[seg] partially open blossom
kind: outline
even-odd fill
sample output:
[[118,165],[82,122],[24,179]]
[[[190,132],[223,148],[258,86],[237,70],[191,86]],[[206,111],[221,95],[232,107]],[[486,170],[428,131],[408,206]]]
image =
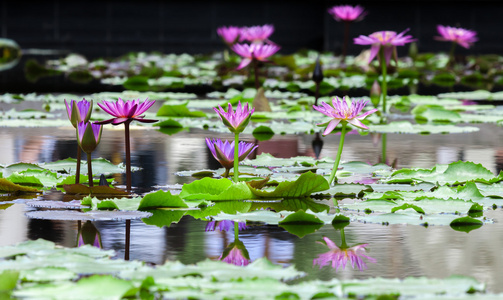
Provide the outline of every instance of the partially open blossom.
[[103,101],[102,103],[98,103],[98,106],[106,112],[114,117],[114,118],[94,123],[99,124],[107,124],[118,125],[126,122],[130,122],[134,120],[141,122],[150,123],[157,122],[157,120],[148,119],[144,119],[144,115],[141,115],[144,113],[156,102],[148,99],[141,103],[139,99],[130,101],[125,101],[120,98],[116,101]]
[[235,43],[238,39],[240,36],[241,32],[241,28],[235,26],[231,26],[225,27],[227,26],[222,26],[217,29],[217,32],[219,36],[223,39],[226,44],[231,45]]
[[250,110],[248,107],[248,103],[244,106],[241,105],[240,100],[234,113],[231,103],[229,103],[227,112],[225,112],[223,108],[219,105],[218,108],[213,108],[220,118],[224,124],[228,127],[231,132],[236,133],[240,133],[245,129],[248,124],[255,109],[253,108]]
[[244,266],[248,265],[251,261],[247,250],[242,242],[237,240],[227,246],[227,247],[222,254],[219,259],[227,263],[239,266]]
[[371,45],[370,57],[369,58],[369,63],[376,57],[382,46],[386,63],[388,65],[391,58],[394,52],[396,55],[396,46],[402,46],[408,43],[415,41],[411,35],[405,35],[408,29],[398,34],[393,31],[380,31],[373,33],[368,36],[361,35],[353,40],[355,44],[364,45]]
[[68,118],[74,127],[77,128],[77,124],[81,122],[85,122],[89,121],[91,115],[93,103],[92,100],[88,101],[84,99],[79,101],[71,100],[70,105],[65,99],[64,101],[66,106]]
[[77,126],[77,132],[78,142],[84,152],[89,154],[89,153],[93,152],[99,143],[101,138],[102,130],[102,125],[94,124],[90,122],[80,122]]
[[337,6],[334,6],[327,10],[333,17],[336,21],[346,21],[344,22],[358,21],[362,20],[366,13],[364,10],[364,8],[358,5],[354,6],[348,5],[341,5]]
[[265,42],[267,42],[271,43],[271,41],[269,41],[269,37],[271,36],[274,31],[274,26],[272,25],[266,25],[268,24],[261,26],[243,27],[241,30],[240,42],[244,41],[248,41],[252,43],[256,43],[261,44]]
[[[328,124],[323,134],[326,135],[333,131],[338,124],[342,121],[347,122],[359,128],[364,129],[368,129],[368,127],[361,122],[365,117],[377,111],[377,109],[373,109],[365,113],[358,115],[363,109],[368,102],[368,101],[362,99],[358,100],[351,100],[351,106],[347,102],[348,100],[346,96],[341,99],[340,100],[337,96],[332,99],[332,106],[322,101],[321,106],[317,106],[313,105],[314,109],[332,118],[333,118]],[[320,123],[318,125],[327,124],[325,123]]]
[[237,69],[241,69],[250,64],[254,58],[259,61],[267,61],[267,58],[271,56],[277,52],[280,48],[279,46],[270,44],[236,44],[231,47],[231,49],[243,58],[240,64]]
[[[220,221],[212,221],[208,222],[205,228],[205,231],[214,231],[217,229],[220,231],[230,231],[234,230],[234,221],[228,220],[224,220]],[[244,230],[247,228],[246,223],[247,222],[238,222],[238,229],[239,231]]]
[[[212,139],[206,138],[206,143],[212,154],[215,159],[226,169],[230,169],[233,167],[234,159],[234,141],[229,143],[227,140],[223,141],[219,139]],[[254,150],[259,146],[252,143],[247,143],[242,141],[238,145],[238,156],[239,162],[243,160]]]
[[437,31],[441,36],[435,38],[436,40],[443,41],[451,41],[460,45],[465,48],[469,48],[475,42],[478,40],[476,36],[478,32],[461,28],[451,27],[449,26],[437,25]]
[[336,268],[336,272],[341,266],[343,270],[344,269],[348,261],[351,263],[353,269],[356,267],[361,271],[367,268],[366,264],[363,259],[364,258],[368,259],[369,262],[375,263],[377,261],[375,259],[366,255],[365,249],[369,244],[362,244],[347,248],[339,248],[333,241],[326,237],[322,237],[330,250],[325,253],[319,254],[318,258],[313,260],[313,265],[318,265],[322,268],[332,262],[332,268]]

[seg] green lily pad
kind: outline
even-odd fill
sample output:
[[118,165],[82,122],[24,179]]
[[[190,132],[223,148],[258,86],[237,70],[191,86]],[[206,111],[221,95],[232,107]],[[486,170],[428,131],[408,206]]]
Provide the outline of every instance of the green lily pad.
[[14,183],[4,178],[0,178],[0,192],[7,193],[37,193],[42,192],[42,191],[35,188],[23,186]]
[[477,127],[448,125],[432,125],[412,124],[406,121],[395,121],[385,125],[375,125],[370,126],[369,132],[388,133],[403,133],[426,134],[438,134],[459,133],[463,133],[476,132],[480,130]]
[[294,198],[305,197],[309,196],[313,193],[323,191],[329,189],[329,185],[325,178],[321,175],[317,175],[311,172],[308,172],[300,175],[298,179],[292,182],[287,181],[281,182],[278,185],[273,191],[265,191],[258,189],[256,189],[250,186],[249,187],[252,193],[256,196],[263,198]]
[[481,221],[468,216],[463,217],[455,219],[450,224],[451,228],[452,228],[457,231],[469,232],[476,229],[480,228],[483,224],[483,222]]
[[225,178],[221,179],[215,179],[207,177],[182,186],[182,190],[179,196],[183,199],[188,200],[207,200],[211,201],[234,200],[246,200],[255,198],[248,186],[244,182],[234,183],[228,179]]
[[184,117],[199,118],[208,116],[204,112],[200,111],[190,111],[187,107],[187,103],[179,105],[165,105],[161,106],[157,112],[156,116],[176,117],[181,118],[179,117]]
[[181,199],[179,195],[172,195],[170,191],[165,192],[161,190],[145,195],[139,204],[138,210],[145,210],[162,207],[165,208],[188,208],[188,205]]

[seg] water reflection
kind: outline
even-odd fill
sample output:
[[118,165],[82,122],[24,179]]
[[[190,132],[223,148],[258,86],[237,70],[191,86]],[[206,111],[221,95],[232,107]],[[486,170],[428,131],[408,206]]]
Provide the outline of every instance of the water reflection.
[[[91,245],[98,248],[103,248],[102,246],[101,235],[97,228],[95,227],[91,221],[86,221],[80,228],[78,232],[77,241],[77,247],[80,247],[84,245]],[[80,220],[79,223],[80,225]]]
[[[359,244],[349,247],[346,242],[344,228],[340,228],[341,243],[338,247],[332,240],[327,237],[323,237],[325,244],[329,249],[329,251],[318,255],[318,257],[313,260],[313,265],[319,265],[321,268],[331,263],[332,267],[338,272],[339,268],[345,269],[347,262],[350,262],[353,269],[357,268],[361,271],[367,269],[367,266],[363,258],[365,258],[372,263],[376,263],[377,260],[365,254],[368,244]],[[317,243],[324,244],[319,242]]]

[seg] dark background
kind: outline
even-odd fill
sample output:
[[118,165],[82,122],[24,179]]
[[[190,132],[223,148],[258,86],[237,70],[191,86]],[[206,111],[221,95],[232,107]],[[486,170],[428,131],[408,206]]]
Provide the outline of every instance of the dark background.
[[[478,31],[479,41],[466,54],[503,53],[502,31],[503,27],[503,1],[442,1],[301,1],[214,1],[59,1],[2,1],[0,8],[0,36],[15,40],[24,48],[61,49],[79,53],[92,57],[104,56],[108,57],[121,55],[130,51],[155,51],[179,53],[206,53],[220,50],[224,47],[216,33],[217,27],[225,25],[247,26],[267,24],[273,24],[276,30],[270,39],[283,47],[280,53],[286,54],[305,48],[323,51],[339,51],[342,46],[343,24],[335,21],[326,11],[333,5],[347,4],[364,6],[369,13],[363,21],[351,25],[351,37],[361,34],[367,35],[375,31],[386,30],[402,31],[410,27],[410,34],[417,38],[420,52],[450,50],[448,43],[435,41],[437,24],[461,27]],[[350,44],[349,54],[357,54],[366,47]],[[458,49],[459,53],[463,53],[464,49]]]

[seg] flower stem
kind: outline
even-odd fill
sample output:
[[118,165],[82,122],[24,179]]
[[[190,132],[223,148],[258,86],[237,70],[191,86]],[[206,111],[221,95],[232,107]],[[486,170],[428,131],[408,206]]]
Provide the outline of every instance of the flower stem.
[[92,166],[92,162],[91,153],[87,153],[87,159],[88,171],[89,187],[93,187],[93,183]]
[[344,120],[342,123],[341,121],[342,127],[341,136],[339,145],[336,158],[330,177],[328,182],[329,182],[330,186],[334,180],[335,179],[337,170],[340,162],[343,146],[346,133],[345,129],[346,129],[347,124]]
[[257,92],[260,87],[259,81],[258,66],[258,61],[255,59],[253,59],[254,74],[255,78],[255,85]]
[[347,249],[348,247],[346,242],[344,228],[342,228],[341,230],[340,228],[341,240],[341,246],[339,248],[343,249]]
[[221,177],[228,178],[230,169],[229,168],[225,168],[225,172],[221,175],[223,176]]
[[234,181],[236,184],[239,180],[238,166],[239,164],[239,133],[235,133],[234,150]]
[[382,47],[381,47],[379,51],[380,60],[382,71],[382,81],[381,85],[383,104],[383,113],[385,114],[387,111],[387,107],[386,103],[387,97],[387,64],[384,55],[384,51]]
[[125,152],[126,160],[126,181],[127,191],[130,192],[131,190],[131,167],[130,146],[130,130],[129,125],[130,123],[131,122],[127,121],[124,123],[125,127],[125,140],[126,154]]
[[234,233],[235,241],[239,240],[239,223],[238,221],[234,221]]
[[80,178],[81,160],[81,156],[82,150],[80,146],[81,145],[77,145],[77,159],[76,172],[75,183],[78,184],[80,183]]
[[342,57],[341,62],[344,63],[347,54],[347,50],[349,42],[349,32],[350,22],[346,21],[342,23],[344,23],[344,39],[342,53]]
[[456,43],[454,42],[453,41],[449,55],[449,59],[447,64],[448,68],[450,66],[454,66],[455,61],[454,54],[456,46]]

